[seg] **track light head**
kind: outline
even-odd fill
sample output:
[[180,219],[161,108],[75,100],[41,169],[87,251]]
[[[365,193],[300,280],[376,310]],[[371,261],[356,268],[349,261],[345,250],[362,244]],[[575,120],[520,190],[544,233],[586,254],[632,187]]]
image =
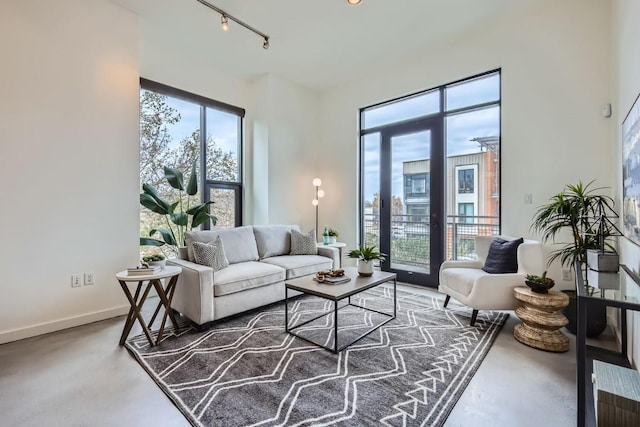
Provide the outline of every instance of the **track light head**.
[[223,31],[228,31],[229,27],[228,20],[227,16],[223,14],[222,16],[221,14],[221,26]]
[[269,38],[265,36],[263,44],[263,48],[266,50],[268,50],[270,46],[269,42]]

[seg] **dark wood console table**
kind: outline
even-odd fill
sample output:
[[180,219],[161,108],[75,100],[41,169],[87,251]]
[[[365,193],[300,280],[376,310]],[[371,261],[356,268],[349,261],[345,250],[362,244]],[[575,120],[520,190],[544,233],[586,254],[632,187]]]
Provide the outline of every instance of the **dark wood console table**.
[[[640,279],[624,265],[620,265],[620,271],[616,273],[599,273],[606,275],[607,288],[599,288],[585,283],[584,268],[581,263],[576,263],[577,315],[576,353],[577,361],[577,427],[595,427],[596,423],[591,378],[593,370],[593,360],[598,360],[625,367],[630,367],[627,355],[627,310],[640,311],[640,301],[632,295],[633,289],[640,285]],[[589,308],[598,306],[613,307],[620,309],[621,348],[619,352],[605,349],[586,344],[586,325]]]

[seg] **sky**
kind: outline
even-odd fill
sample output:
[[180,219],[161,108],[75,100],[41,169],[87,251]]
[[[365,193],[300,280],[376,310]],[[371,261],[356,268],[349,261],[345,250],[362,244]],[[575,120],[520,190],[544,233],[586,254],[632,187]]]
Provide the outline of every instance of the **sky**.
[[[470,140],[477,137],[499,136],[500,126],[500,110],[497,105],[485,108],[446,116],[444,127],[446,138],[446,156],[451,156],[479,152],[480,148],[478,143]],[[435,113],[439,110],[439,91],[432,91],[399,102],[364,111],[363,125],[365,129]],[[392,139],[392,194],[398,196],[403,196],[402,163],[409,160],[428,159],[431,145],[430,130],[399,136]],[[499,100],[499,75],[495,74],[484,78],[449,87],[445,91],[445,100],[448,110],[456,109]],[[373,200],[373,196],[379,189],[380,136],[377,132],[364,136],[364,200]]]

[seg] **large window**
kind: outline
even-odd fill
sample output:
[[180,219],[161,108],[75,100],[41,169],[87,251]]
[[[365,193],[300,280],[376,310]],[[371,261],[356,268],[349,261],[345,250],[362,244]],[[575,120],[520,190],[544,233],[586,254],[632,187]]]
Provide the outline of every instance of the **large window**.
[[[401,280],[412,282],[436,284],[438,267],[444,259],[472,256],[473,245],[468,244],[478,235],[500,234],[500,153],[501,79],[500,70],[494,70],[413,94],[360,109],[361,230],[359,239],[366,244],[377,244],[388,256],[382,268],[402,274],[404,269],[412,273]],[[417,273],[426,275],[416,280]]]
[[[162,196],[172,194],[164,178],[163,167],[168,166],[182,171],[187,179],[194,161],[197,166],[199,192],[194,197],[193,202],[215,201],[210,210],[218,219],[215,228],[229,228],[242,224],[242,122],[244,115],[243,109],[143,79],[141,79],[140,100],[140,174],[141,184],[146,183],[152,184]],[[166,225],[159,223],[162,219],[145,208],[140,210],[142,235],[148,235],[149,230]],[[205,223],[202,228],[212,228],[211,223]]]

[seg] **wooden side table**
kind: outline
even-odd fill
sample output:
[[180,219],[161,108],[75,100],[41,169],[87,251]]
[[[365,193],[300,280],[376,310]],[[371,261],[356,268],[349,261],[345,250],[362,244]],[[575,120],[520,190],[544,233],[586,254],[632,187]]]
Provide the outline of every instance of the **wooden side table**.
[[553,352],[565,352],[569,350],[569,340],[559,329],[568,323],[567,318],[559,311],[568,305],[569,299],[567,295],[561,292],[551,290],[544,294],[533,292],[527,287],[518,287],[514,289],[515,298],[522,302],[521,306],[515,309],[515,313],[523,322],[515,327],[514,336],[519,342],[537,349]]
[[[147,338],[152,346],[159,344],[162,338],[167,318],[170,318],[175,329],[179,326],[171,309],[171,303],[178,277],[182,270],[182,267],[170,266],[166,266],[160,272],[150,275],[128,275],[126,270],[116,274],[116,277],[120,284],[131,306],[125,324],[120,340],[119,344],[124,345],[127,337],[136,319],[138,320]],[[152,317],[148,323],[145,322],[141,314],[142,307],[152,287],[155,289],[160,299]],[[164,312],[156,340],[154,341],[151,334],[150,328],[155,320],[162,306],[164,306]],[[132,296],[127,286],[127,282],[138,282],[135,294]],[[164,288],[161,280],[169,278],[168,284]],[[147,282],[145,290],[141,293],[145,280]]]

